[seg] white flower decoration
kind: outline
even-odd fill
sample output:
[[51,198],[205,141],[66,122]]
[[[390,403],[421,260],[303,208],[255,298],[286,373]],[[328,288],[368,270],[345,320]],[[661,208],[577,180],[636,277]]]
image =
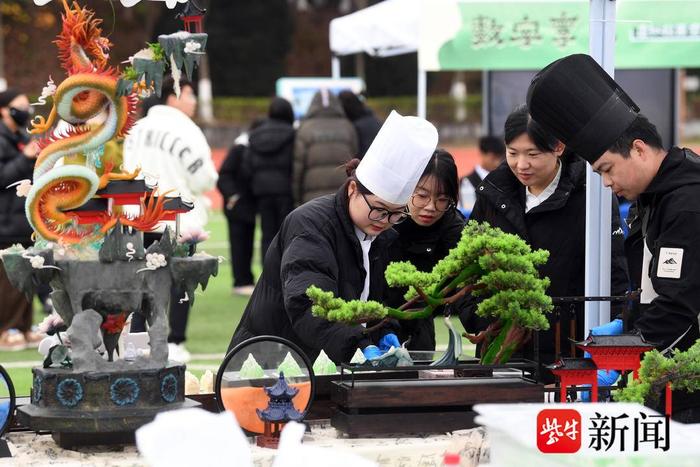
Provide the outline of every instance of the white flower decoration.
[[43,256],[35,255],[37,256],[32,256],[30,259],[30,263],[34,269],[41,269],[44,265],[45,260]]
[[46,99],[52,96],[56,93],[57,87],[51,76],[49,76],[49,80],[46,86],[42,88],[41,96],[37,100],[37,102],[30,104],[31,106],[44,105],[46,104]]
[[16,195],[19,197],[26,197],[31,189],[32,185],[31,180],[27,179],[24,179],[11,184],[6,187],[7,188],[16,187]]
[[187,41],[184,48],[184,53],[202,53],[200,52],[199,52],[201,48],[201,44],[195,41]]
[[146,255],[146,267],[135,271],[138,273],[144,271],[149,270],[153,271],[159,268],[167,265],[167,262],[163,254],[155,253],[150,253]]

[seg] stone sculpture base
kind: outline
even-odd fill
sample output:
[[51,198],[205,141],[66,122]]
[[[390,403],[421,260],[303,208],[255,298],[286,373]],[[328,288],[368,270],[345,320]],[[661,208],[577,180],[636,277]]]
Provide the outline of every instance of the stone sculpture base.
[[184,365],[171,365],[159,370],[132,370],[109,372],[77,372],[69,369],[33,368],[33,385],[31,393],[31,404],[18,409],[19,422],[36,431],[50,431],[59,446],[69,449],[85,445],[129,444],[134,442],[134,430],[153,420],[158,413],[167,410],[197,407],[201,404],[184,398]]

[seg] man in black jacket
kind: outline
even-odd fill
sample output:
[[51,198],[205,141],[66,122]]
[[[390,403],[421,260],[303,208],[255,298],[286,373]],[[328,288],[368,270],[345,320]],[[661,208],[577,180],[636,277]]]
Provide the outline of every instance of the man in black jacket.
[[649,341],[657,343],[661,349],[688,348],[700,337],[698,326],[698,313],[700,309],[700,295],[697,288],[700,284],[700,250],[696,245],[700,232],[700,157],[688,149],[673,147],[667,151],[663,149],[661,139],[654,125],[640,114],[613,146],[591,165],[601,175],[606,186],[610,186],[615,193],[631,200],[636,199],[645,239],[642,251],[628,252],[642,257],[642,271],[641,278],[643,311],[634,324]]
[[[589,162],[615,194],[637,202],[641,221],[642,252],[632,251],[627,253],[642,257],[640,315],[634,323],[646,341],[654,343],[662,353],[688,349],[699,339],[698,316],[700,309],[700,251],[696,246],[700,233],[700,158],[690,150],[674,147],[665,151],[655,126],[639,113],[639,109],[618,85],[588,55],[573,55],[552,63],[533,79],[528,94],[532,117]],[[673,399],[674,419],[684,422],[700,422],[700,394],[676,391]],[[611,334],[622,325],[617,321],[601,327],[604,334]],[[638,258],[632,258],[628,263],[639,264]]]
[[506,155],[506,149],[503,137],[489,135],[480,137],[478,142],[479,150],[479,161],[472,172],[460,179],[459,207],[466,216],[471,211],[476,203],[476,191],[481,183],[489,173],[497,169],[505,159]]
[[[37,142],[30,142],[24,130],[29,120],[29,102],[26,96],[15,90],[10,89],[0,93],[0,251],[17,243],[30,246],[32,230],[25,215],[25,198],[17,196],[15,189],[5,187],[24,179],[31,179],[35,161],[39,151]],[[35,340],[30,330],[32,322],[32,307],[23,294],[10,284],[0,260],[0,350],[22,350],[30,340]]]

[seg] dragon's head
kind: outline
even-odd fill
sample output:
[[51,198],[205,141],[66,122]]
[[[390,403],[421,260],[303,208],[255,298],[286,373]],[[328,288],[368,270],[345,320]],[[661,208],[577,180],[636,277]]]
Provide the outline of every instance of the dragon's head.
[[102,36],[101,24],[102,20],[94,17],[94,12],[86,8],[80,7],[76,1],[69,5],[67,0],[63,0],[64,9],[62,29],[54,42],[58,47],[62,67],[66,70],[69,75],[82,71],[104,70],[108,65],[110,42],[107,38]]

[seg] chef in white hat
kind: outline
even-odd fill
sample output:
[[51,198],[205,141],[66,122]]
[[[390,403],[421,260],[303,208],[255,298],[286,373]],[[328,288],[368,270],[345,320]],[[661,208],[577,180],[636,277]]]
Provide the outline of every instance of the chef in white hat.
[[432,124],[421,118],[401,115],[392,111],[362,160],[353,159],[345,166],[349,178],[335,194],[320,197],[306,203],[288,215],[265,256],[263,272],[232,338],[229,350],[249,338],[262,335],[272,335],[286,338],[298,345],[313,361],[322,349],[336,363],[349,361],[357,348],[362,349],[368,359],[380,354],[374,343],[399,343],[387,327],[376,334],[367,334],[365,327],[341,324],[312,316],[311,301],[306,295],[307,287],[314,285],[343,299],[381,300],[383,293],[383,274],[388,262],[388,245],[397,234],[390,227],[408,218],[407,204],[438,142],[438,132]]

